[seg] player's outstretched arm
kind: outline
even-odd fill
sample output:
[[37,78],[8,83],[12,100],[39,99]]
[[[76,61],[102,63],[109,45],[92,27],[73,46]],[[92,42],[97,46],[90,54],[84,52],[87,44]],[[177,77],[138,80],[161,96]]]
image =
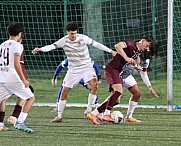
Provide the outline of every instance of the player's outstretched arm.
[[34,54],[36,54],[41,51],[43,52],[47,52],[53,50],[53,49],[57,49],[59,47],[55,44],[50,44],[52,45],[48,45],[40,48],[36,47],[32,52]]
[[148,76],[147,71],[146,72],[144,68],[142,72],[141,70],[140,73],[142,79],[146,85],[149,89],[152,94],[156,97],[160,97],[158,95],[152,87],[152,86],[149,80]]

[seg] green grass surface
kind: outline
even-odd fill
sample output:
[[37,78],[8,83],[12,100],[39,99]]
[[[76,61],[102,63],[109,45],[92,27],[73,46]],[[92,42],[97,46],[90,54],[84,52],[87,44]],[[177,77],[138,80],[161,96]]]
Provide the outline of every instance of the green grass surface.
[[[153,81],[152,80],[152,85],[156,91],[160,96],[160,98],[156,98],[151,95],[149,90],[146,86],[141,79],[137,78],[139,79],[136,78],[142,94],[139,104],[158,105],[166,105],[167,103],[166,90],[166,80],[160,79]],[[56,103],[57,95],[59,88],[61,84],[62,80],[60,80],[64,77],[60,77],[58,80],[58,85],[55,87],[54,88],[51,84],[51,78],[42,80],[40,79],[30,79],[30,82],[33,86],[35,90],[36,102],[45,102]],[[68,103],[87,103],[87,98],[89,91],[81,85],[79,83],[79,85],[72,89],[69,94],[68,97]],[[100,103],[106,99],[110,93],[108,92],[107,83],[104,78],[102,81],[102,84],[99,85],[98,93],[99,99],[99,103]],[[128,104],[128,101],[131,95],[129,91],[125,89],[124,91],[124,95],[121,101],[122,104]],[[15,100],[15,98],[11,98],[10,97],[9,102],[14,102]],[[181,103],[180,98],[180,93],[178,97],[177,103]]]
[[[84,108],[66,107],[62,123],[51,123],[50,120],[55,117],[55,113],[51,113],[51,107],[33,107],[27,119],[27,125],[35,131],[31,134],[16,130],[10,125],[5,124],[9,129],[9,131],[0,132],[0,145],[3,146],[103,146],[107,145],[114,146],[161,146],[169,145],[174,146],[181,146],[181,137],[180,133],[181,129],[180,122],[181,116],[180,112],[168,112],[164,109],[136,109],[134,116],[139,119],[143,120],[143,123],[125,123],[119,124],[105,123],[101,123],[101,125],[94,125],[83,116]],[[6,118],[12,113],[13,107],[11,106],[7,106]],[[121,110],[125,115],[126,109],[117,108],[113,110]]]

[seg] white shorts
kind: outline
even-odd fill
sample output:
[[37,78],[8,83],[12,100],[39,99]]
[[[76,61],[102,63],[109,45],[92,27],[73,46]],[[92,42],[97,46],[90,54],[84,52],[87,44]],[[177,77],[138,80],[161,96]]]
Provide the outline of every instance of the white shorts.
[[132,86],[137,84],[137,83],[133,76],[131,75],[130,75],[125,79],[123,79],[123,87],[127,89],[130,87],[132,87]]
[[93,78],[97,78],[96,75],[94,68],[91,66],[89,66],[83,69],[73,70],[68,69],[68,70],[63,81],[63,84],[62,85],[66,87],[72,88],[76,86],[79,82],[82,78],[83,79],[85,83],[93,79]]
[[0,102],[5,99],[7,99],[13,94],[20,98],[24,100],[26,100],[34,96],[35,95],[31,92],[30,88],[26,88],[24,84],[22,82],[18,82],[12,83],[13,82],[9,83],[0,83]]

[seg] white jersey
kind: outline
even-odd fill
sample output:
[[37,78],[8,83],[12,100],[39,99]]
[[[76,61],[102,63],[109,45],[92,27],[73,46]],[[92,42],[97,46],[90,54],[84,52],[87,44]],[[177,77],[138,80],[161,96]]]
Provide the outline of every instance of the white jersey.
[[13,40],[8,40],[4,42],[0,45],[0,83],[15,82],[19,82],[20,80],[20,78],[16,71],[14,67],[14,56],[15,54],[19,56],[21,56],[22,53],[24,48],[23,49],[23,45]]
[[63,48],[65,53],[67,57],[69,62],[68,67],[69,69],[73,69],[73,70],[77,69],[81,69],[86,67],[90,65],[91,63],[91,59],[89,53],[88,46],[86,45],[92,45],[94,41],[92,39],[85,35],[79,34],[77,34],[76,38],[77,39],[73,41],[68,38],[68,35],[67,35],[56,42],[54,44],[58,46],[58,48]]

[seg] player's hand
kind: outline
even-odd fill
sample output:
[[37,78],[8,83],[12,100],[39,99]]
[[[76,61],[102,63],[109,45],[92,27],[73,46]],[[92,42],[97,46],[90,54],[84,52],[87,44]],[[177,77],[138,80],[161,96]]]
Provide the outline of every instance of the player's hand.
[[139,64],[137,67],[137,70],[142,71],[143,69]]
[[23,81],[23,82],[26,88],[28,88],[30,85],[30,83],[26,80]]
[[112,50],[111,52],[112,56],[116,56],[117,52]]
[[56,79],[52,79],[52,86],[56,86],[57,84],[57,79],[55,78]]
[[134,64],[135,60],[132,58],[128,57],[124,60],[127,62],[131,64]]
[[98,84],[101,84],[103,82],[100,80],[98,80]]
[[99,74],[97,74],[98,85],[99,84],[101,84],[102,83],[101,79],[101,75]]
[[135,64],[135,68],[139,71],[142,71],[143,69],[139,64]]
[[152,87],[151,85],[149,88],[149,89],[152,94],[156,97],[159,98],[158,94],[156,93]]
[[41,48],[35,48],[32,52],[33,54],[37,54],[40,50],[41,52]]

